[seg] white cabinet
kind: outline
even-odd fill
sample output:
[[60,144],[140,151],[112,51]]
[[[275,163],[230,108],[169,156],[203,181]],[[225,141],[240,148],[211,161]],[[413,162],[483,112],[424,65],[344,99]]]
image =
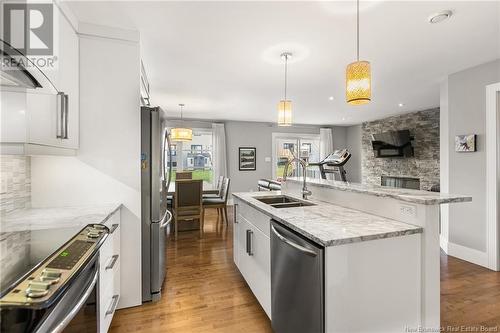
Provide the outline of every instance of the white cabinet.
[[[244,278],[269,318],[271,318],[271,287],[270,264],[270,242],[269,233],[266,234],[263,229],[270,229],[270,219],[241,201],[236,201],[235,221],[234,230],[234,247],[233,251],[236,264]],[[253,221],[248,219],[253,217]]]
[[99,332],[107,332],[110,325],[120,297],[120,263],[121,259],[120,254],[120,211],[117,211],[104,223],[110,230],[108,237],[100,250],[99,286],[98,290],[99,294]]
[[49,154],[58,152],[54,148],[63,148],[62,155],[72,155],[67,150],[76,150],[79,146],[79,38],[72,26],[58,6],[54,4],[54,66],[41,68],[45,76],[50,80],[43,83],[46,87],[42,89],[16,89],[2,88],[1,94],[2,100],[1,131],[2,153],[27,154],[33,151],[32,146],[45,147],[53,149],[45,149]]

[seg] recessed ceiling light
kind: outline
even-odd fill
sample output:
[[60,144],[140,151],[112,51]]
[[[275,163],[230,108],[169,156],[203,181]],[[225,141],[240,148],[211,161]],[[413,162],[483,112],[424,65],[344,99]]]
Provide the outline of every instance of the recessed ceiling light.
[[453,13],[452,12],[451,10],[447,10],[439,12],[433,14],[428,17],[428,22],[432,24],[434,24],[442,22],[451,17]]
[[403,107],[405,105],[403,103],[399,103],[398,105],[399,107]]
[[332,97],[331,95],[329,98],[330,101],[333,101],[334,99],[333,95]]

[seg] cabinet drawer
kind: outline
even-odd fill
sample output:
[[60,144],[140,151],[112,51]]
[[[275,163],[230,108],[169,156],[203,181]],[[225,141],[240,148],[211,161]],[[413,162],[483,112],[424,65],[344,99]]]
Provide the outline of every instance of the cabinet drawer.
[[112,270],[112,278],[111,283],[104,287],[99,289],[99,315],[100,319],[99,324],[100,328],[99,331],[105,333],[103,332],[107,332],[111,323],[113,316],[118,304],[120,295],[120,267],[118,263]]
[[243,217],[246,221],[252,224],[268,237],[270,236],[270,217],[264,214],[244,203],[238,202],[237,216],[238,215],[237,219]]

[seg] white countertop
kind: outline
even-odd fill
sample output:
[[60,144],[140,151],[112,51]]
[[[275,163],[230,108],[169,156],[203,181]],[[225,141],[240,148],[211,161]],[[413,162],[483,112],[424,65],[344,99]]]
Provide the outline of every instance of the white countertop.
[[47,208],[33,208],[15,211],[1,218],[0,225],[0,232],[12,232],[32,230],[52,229],[59,227],[82,227],[88,224],[97,223],[103,223],[115,212],[121,208],[121,204],[104,204],[100,205],[94,205],[69,207]]
[[332,246],[378,239],[408,235],[423,232],[421,227],[378,216],[328,203],[316,200],[307,200],[316,205],[299,207],[278,209],[255,199],[259,197],[281,195],[281,191],[271,192],[247,192],[233,193],[233,196],[241,200],[249,205],[315,242],[324,246]]
[[[418,190],[396,188],[381,186],[367,185],[363,184],[311,178],[307,178],[307,185],[329,188],[337,190],[346,191],[382,197],[386,197],[408,202],[427,205],[434,205],[451,203],[466,202],[472,201],[472,196],[446,194],[438,192],[434,192]],[[286,180],[287,182],[302,183],[302,177],[291,177]]]

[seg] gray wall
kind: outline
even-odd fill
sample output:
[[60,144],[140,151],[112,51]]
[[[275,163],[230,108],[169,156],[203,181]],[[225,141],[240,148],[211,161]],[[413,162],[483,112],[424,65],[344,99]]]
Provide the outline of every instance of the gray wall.
[[[453,193],[471,195],[473,199],[472,203],[449,205],[449,242],[480,251],[486,251],[486,224],[485,187],[486,157],[484,144],[485,134],[485,122],[486,106],[485,87],[490,84],[500,82],[500,59],[494,61],[450,75],[447,79],[447,89],[442,89],[442,95],[441,103],[447,105],[447,115],[443,118],[448,121],[442,124],[442,133],[447,136],[448,170],[443,170],[442,176],[449,187],[448,192]],[[461,134],[477,134],[477,152],[469,153],[459,153],[454,150],[454,137]]]
[[[226,138],[228,162],[228,172],[231,179],[231,192],[257,190],[257,181],[262,178],[272,178],[272,173],[272,133],[292,133],[319,134],[319,130],[320,126],[305,126],[281,127],[268,123],[252,122],[226,121]],[[239,171],[238,160],[238,148],[243,146],[256,147],[257,157],[256,171]],[[346,129],[343,127],[333,127],[333,133],[334,149],[344,148],[346,142]],[[269,162],[264,161],[266,157],[271,158]]]
[[[362,124],[362,180],[364,184],[381,185],[381,175],[405,177],[411,177],[420,179],[420,189],[424,190],[428,190],[434,185],[439,183],[440,172],[439,157],[439,147],[440,143],[439,134],[439,108],[433,109],[399,115]],[[374,157],[372,145],[372,135],[383,132],[408,129],[414,138],[414,157],[408,158],[378,158]]]
[[[230,121],[224,121],[226,133],[227,156],[228,162],[228,175],[231,179],[231,192],[248,191],[257,190],[257,181],[262,178],[272,178],[272,133],[286,133],[319,134],[320,127],[329,127],[333,129],[333,141],[334,149],[338,149],[345,148],[347,143],[347,127],[335,126],[298,125],[290,127],[279,127],[275,124],[262,122]],[[256,147],[257,157],[256,171],[239,171],[238,158],[238,147]],[[211,128],[211,122],[207,120],[186,119],[184,122],[177,119],[167,119],[167,126],[186,126],[194,128]],[[264,161],[266,157],[270,158],[269,162]]]
[[350,151],[352,155],[350,159],[345,166],[347,174],[348,181],[356,183],[361,183],[362,177],[361,162],[362,158],[361,157],[362,151],[361,147],[362,133],[362,129],[361,125],[355,125],[346,128],[346,148]]

